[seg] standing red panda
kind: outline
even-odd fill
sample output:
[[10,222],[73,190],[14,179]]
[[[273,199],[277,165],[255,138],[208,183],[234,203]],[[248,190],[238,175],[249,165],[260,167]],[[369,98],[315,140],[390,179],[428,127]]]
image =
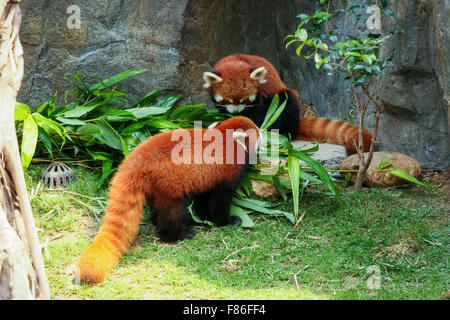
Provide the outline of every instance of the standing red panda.
[[[279,130],[281,134],[290,134],[294,140],[302,140],[324,142],[345,145],[347,155],[357,153],[359,126],[353,126],[346,122],[324,118],[299,118],[301,103],[296,93],[285,86],[273,65],[267,60],[261,57],[253,55],[235,54],[224,58],[217,62],[211,72],[204,72],[203,77],[205,82],[204,87],[208,89],[211,97],[219,110],[248,117],[254,121],[257,126],[261,125],[274,95],[279,94],[281,103],[285,98],[286,92],[288,100],[283,112],[271,128]],[[364,151],[368,151],[372,142],[372,134],[365,128],[363,134],[363,141]]]
[[[89,283],[97,283],[103,280],[109,271],[127,250],[137,234],[145,201],[149,201],[151,208],[151,218],[159,233],[162,241],[175,241],[193,237],[196,233],[191,229],[186,229],[183,225],[188,197],[193,197],[195,211],[201,218],[209,220],[220,226],[241,223],[240,218],[229,215],[233,192],[239,185],[245,173],[249,157],[255,154],[259,139],[252,139],[252,132],[259,135],[258,127],[246,117],[233,117],[217,124],[213,129],[182,129],[155,135],[136,147],[120,165],[110,184],[108,203],[102,225],[95,239],[83,253],[78,263],[80,280]],[[202,152],[201,162],[196,162],[194,152],[189,151],[188,163],[174,163],[174,150],[181,144],[191,150],[205,150],[212,143],[211,134],[212,130],[224,137],[232,131],[232,142],[222,140],[220,157],[213,162],[206,153]],[[173,139],[179,132],[187,134],[189,138],[180,142]],[[238,154],[244,154],[244,161],[238,161]],[[201,139],[195,139],[199,134]]]

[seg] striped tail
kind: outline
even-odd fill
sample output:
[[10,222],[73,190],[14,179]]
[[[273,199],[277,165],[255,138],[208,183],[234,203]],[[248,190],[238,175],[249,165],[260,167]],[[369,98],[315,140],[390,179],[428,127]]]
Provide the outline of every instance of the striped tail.
[[128,249],[137,234],[142,214],[145,197],[143,193],[138,191],[133,190],[133,185],[128,177],[119,170],[114,177],[111,183],[107,208],[103,220],[103,224],[94,240],[83,253],[78,263],[78,269],[80,280],[87,283],[97,283],[103,281],[114,265],[116,265],[119,259]]
[[[300,121],[298,134],[295,140],[301,140],[323,142],[334,144],[344,145],[346,150],[347,155],[351,155],[357,153],[359,137],[358,130],[359,132],[359,126],[351,126],[348,122],[323,118],[301,118]],[[364,152],[369,151],[373,137],[369,130],[365,129],[363,131],[363,144]]]

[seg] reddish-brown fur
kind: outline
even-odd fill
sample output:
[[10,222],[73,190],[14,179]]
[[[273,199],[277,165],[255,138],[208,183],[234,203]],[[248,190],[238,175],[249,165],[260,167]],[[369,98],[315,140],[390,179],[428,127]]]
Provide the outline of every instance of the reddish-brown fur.
[[[222,78],[220,82],[211,84],[209,91],[212,97],[216,94],[220,94],[225,100],[232,99],[234,104],[238,104],[241,99],[256,93],[264,98],[270,98],[281,92],[289,91],[294,93],[293,98],[298,100],[297,106],[301,106],[301,103],[296,93],[285,86],[276,70],[270,62],[264,58],[255,55],[235,54],[224,58],[217,62],[212,71]],[[344,145],[346,149],[347,154],[353,154],[357,152],[359,126],[352,126],[347,122],[322,118],[300,118],[298,134],[295,139],[300,140],[316,141]],[[265,78],[267,81],[261,84],[257,81],[250,78],[250,74],[255,68],[264,67],[268,70]],[[367,129],[363,129],[363,147],[364,151],[369,151],[372,141],[372,134]],[[246,104],[250,103],[246,100]]]
[[[117,263],[119,259],[128,249],[137,234],[145,201],[150,198],[161,213],[168,219],[180,219],[176,216],[171,217],[171,208],[185,196],[200,193],[211,189],[223,182],[233,180],[241,171],[244,165],[236,162],[238,145],[234,143],[226,146],[224,138],[224,163],[226,154],[230,152],[229,147],[234,148],[235,162],[230,164],[174,164],[171,157],[172,149],[181,141],[171,141],[172,132],[156,134],[144,142],[132,151],[119,167],[110,184],[108,205],[104,217],[102,226],[93,242],[83,253],[78,263],[79,276],[82,281],[90,283],[97,283],[103,280],[111,268]],[[245,131],[249,129],[257,129],[255,124],[249,119],[242,117],[234,117],[218,124],[214,129],[220,130],[225,135],[225,129],[241,129]],[[194,131],[199,130],[205,135],[206,129],[189,129],[192,139],[184,143],[190,144],[192,150],[200,144],[203,149],[212,142],[206,141],[194,141]],[[248,146],[248,150],[254,150],[255,146]],[[193,162],[194,152],[191,152]]]
[[[359,126],[351,126],[348,122],[336,120],[332,120],[327,118],[300,118],[299,133],[295,140],[303,140],[310,141],[325,142],[333,144],[344,145],[346,149],[346,153],[349,155],[357,153],[359,137]],[[364,152],[368,152],[372,141],[372,134],[367,129],[363,129],[363,146]]]
[[[244,93],[246,90],[250,90],[254,93],[258,93],[264,97],[271,97],[274,95],[287,89],[287,88],[281,80],[278,73],[271,63],[267,59],[253,55],[235,54],[221,59],[213,68],[213,72],[217,73],[223,80],[222,82],[215,84],[210,87],[210,92],[214,92],[216,87],[221,86],[221,91],[223,97],[235,97],[239,99],[246,96]],[[260,67],[265,67],[267,71],[266,78],[267,82],[263,84],[260,84],[255,80],[249,78],[251,71]],[[242,85],[236,86],[237,83]],[[238,79],[241,81],[236,81]]]

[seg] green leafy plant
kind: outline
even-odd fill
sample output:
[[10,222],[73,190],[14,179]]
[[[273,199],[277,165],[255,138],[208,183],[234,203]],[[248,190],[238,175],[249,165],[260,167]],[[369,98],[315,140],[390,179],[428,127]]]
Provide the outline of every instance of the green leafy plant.
[[[340,194],[333,180],[329,175],[325,168],[318,162],[307,154],[318,150],[318,145],[307,150],[303,150],[292,146],[290,137],[286,137],[275,132],[269,131],[270,127],[278,118],[284,109],[287,100],[280,104],[279,96],[275,95],[269,107],[263,123],[260,128],[261,133],[267,145],[261,146],[258,152],[258,164],[251,166],[242,185],[233,201],[234,204],[243,206],[248,209],[252,209],[258,212],[269,214],[283,215],[294,224],[299,220],[299,205],[300,191],[307,187],[308,183],[312,182],[326,185],[333,195],[340,201]],[[274,205],[262,201],[247,203],[252,200],[244,198],[251,195],[252,191],[251,179],[260,180],[273,184],[280,193],[284,200],[288,199],[284,189],[290,189],[292,193],[294,205],[294,214],[292,214],[268,208]],[[273,156],[276,156],[276,165],[269,164]],[[309,166],[301,169],[300,160],[306,163]],[[306,172],[303,170],[312,171],[317,177]],[[267,172],[267,163],[271,169]]]
[[[163,90],[154,90],[138,101],[132,101],[129,94],[115,87],[120,81],[141,74],[145,70],[127,70],[104,80],[94,76],[79,74],[67,74],[67,80],[76,88],[65,93],[65,105],[56,107],[56,94],[33,112],[25,104],[16,104],[16,117],[18,133],[21,138],[23,158],[27,168],[33,156],[35,161],[66,161],[103,171],[97,184],[99,188],[115,172],[118,165],[130,151],[153,134],[180,128],[192,128],[195,121],[201,121],[203,126],[207,126],[225,117],[216,110],[204,110],[203,104],[176,106],[181,97],[175,96],[161,97]],[[241,186],[234,197],[230,214],[239,216],[243,220],[242,227],[252,227],[254,223],[248,214],[254,211],[275,216],[284,216],[294,224],[298,219],[300,191],[307,187],[310,182],[325,184],[339,200],[340,196],[332,179],[321,165],[306,153],[317,151],[318,146],[307,150],[293,149],[290,139],[268,130],[284,109],[286,101],[280,104],[280,99],[276,94],[270,106],[260,130],[268,143],[266,151],[279,154],[282,160],[286,160],[287,165],[277,164],[275,173],[267,175],[264,171],[264,157],[259,157],[259,163],[251,167]],[[263,180],[274,184],[286,201],[287,197],[284,189],[291,189],[294,199],[294,214],[276,209],[274,204],[261,200],[249,199],[252,192],[251,179]],[[94,86],[88,86],[84,79],[86,75],[98,81]],[[189,211],[196,222],[211,224],[198,218],[190,205]],[[299,160],[305,161],[309,167],[300,170]],[[315,172],[318,178],[306,172],[307,170]],[[71,102],[67,102],[70,96],[74,98]]]
[[[85,165],[89,162],[89,166],[102,171],[102,176],[98,183],[100,187],[117,168],[117,166],[128,153],[139,144],[155,133],[168,131],[173,129],[193,127],[193,121],[200,121],[206,126],[224,118],[215,110],[205,110],[202,104],[181,106],[176,109],[176,104],[181,98],[177,96],[169,96],[159,99],[164,90],[154,90],[138,101],[133,101],[129,94],[113,86],[118,83],[133,76],[142,74],[146,70],[128,70],[103,80],[95,76],[90,76],[98,81],[94,86],[88,86],[83,78],[84,74],[67,74],[67,80],[76,88],[66,92],[65,97],[66,105],[56,107],[56,94],[48,101],[42,105],[37,107],[35,112],[31,112],[30,108],[23,104],[16,104],[15,118],[18,131],[18,135],[22,142],[21,152],[24,169],[28,167],[33,157],[38,161],[43,160],[74,162],[80,165]],[[75,97],[69,104],[66,100],[71,96]]]
[[[377,81],[391,63],[381,57],[380,49],[398,29],[383,35],[369,33],[365,36],[361,35],[357,27],[354,35],[339,36],[329,27],[329,20],[342,13],[352,15],[355,23],[365,19],[369,16],[364,11],[368,5],[367,0],[349,6],[334,13],[329,12],[329,1],[322,0],[317,4],[319,8],[313,15],[301,14],[296,16],[301,20],[295,33],[287,36],[286,48],[293,44],[298,44],[296,51],[297,56],[303,55],[306,59],[314,58],[315,68],[325,70],[329,75],[340,74],[348,81],[352,89],[352,93],[356,108],[359,114],[359,143],[357,147],[359,159],[359,165],[356,188],[360,189],[373,155],[378,130],[382,104],[377,95]],[[363,154],[363,130],[366,111],[371,103],[376,106],[376,118],[373,133],[373,143],[366,159]],[[382,13],[393,16],[392,11],[386,8],[387,3],[382,3]]]

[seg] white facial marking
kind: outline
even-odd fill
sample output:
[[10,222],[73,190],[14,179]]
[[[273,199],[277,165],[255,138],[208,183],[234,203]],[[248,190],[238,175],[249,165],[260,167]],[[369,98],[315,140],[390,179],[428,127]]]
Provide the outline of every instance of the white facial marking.
[[215,122],[209,125],[208,128],[208,129],[212,129],[216,127],[219,122],[220,124],[220,121],[216,121],[218,122]]
[[233,103],[233,100],[232,99],[228,99],[228,102]]
[[214,96],[214,98],[216,101],[217,102],[221,102],[223,99],[224,98],[220,95],[218,94]]
[[225,106],[228,112],[235,114],[241,113],[245,108],[247,106],[242,104],[238,105],[234,105],[230,104]]
[[250,101],[253,102],[256,100],[256,95],[251,95],[249,98]]
[[245,99],[240,99],[240,103],[242,103],[244,100]]

